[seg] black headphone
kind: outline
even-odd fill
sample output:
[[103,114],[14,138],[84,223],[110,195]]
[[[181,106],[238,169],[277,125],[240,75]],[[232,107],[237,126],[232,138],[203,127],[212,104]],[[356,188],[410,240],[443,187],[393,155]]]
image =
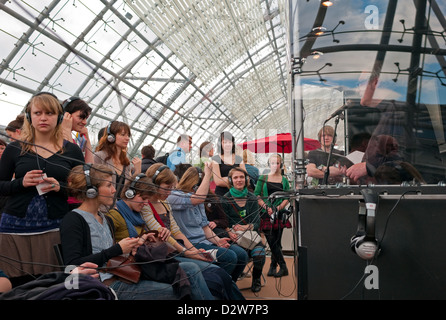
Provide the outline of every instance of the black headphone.
[[113,143],[116,141],[116,138],[114,134],[112,133],[111,132],[110,128],[112,124],[115,121],[111,121],[107,127],[107,140],[108,142]]
[[65,113],[65,108],[72,102],[77,100],[81,100],[80,99],[79,97],[72,96],[74,97],[71,97],[66,100],[65,101],[62,105],[62,108]]
[[166,165],[163,165],[159,167],[156,171],[152,178],[152,182],[155,184],[156,184],[156,180],[158,175],[165,169],[170,168]]
[[62,105],[60,105],[60,102],[56,95],[50,92],[40,92],[33,95],[28,102],[25,107],[26,113],[25,111],[25,116],[30,124],[32,124],[31,114],[30,112],[29,105],[31,100],[35,97],[40,95],[47,94],[55,98],[58,102],[62,109],[62,111],[58,116],[57,121],[57,125],[61,124],[63,120],[64,114],[63,108]]
[[370,260],[374,258],[377,252],[378,244],[375,235],[375,218],[378,199],[378,194],[370,189],[362,189],[361,192],[364,198],[359,201],[358,228],[356,234],[351,239],[350,245],[352,250],[360,257],[365,260]]
[[196,191],[200,185],[201,185],[202,181],[204,175],[202,169],[199,167],[195,167],[197,171],[199,179],[196,185],[194,185],[193,190]]
[[267,165],[270,166],[269,158],[273,157],[271,156],[276,156],[280,158],[280,169],[284,168],[283,167],[283,160],[281,155],[279,154],[274,154],[276,155],[272,155],[268,158]]
[[[250,178],[248,173],[242,169],[240,170],[236,170],[242,172],[243,172],[245,176],[245,186],[248,187],[249,183],[249,178]],[[232,177],[228,176],[228,180],[231,186],[233,186],[233,184]]]
[[94,186],[91,183],[90,174],[90,170],[92,166],[91,164],[87,164],[87,163],[83,165],[83,168],[86,181],[86,197],[90,199],[96,198],[98,195],[98,189]]
[[127,199],[133,199],[136,195],[136,193],[135,186],[138,181],[139,180],[144,177],[146,177],[147,176],[143,173],[139,173],[135,178],[130,184],[129,188],[125,191],[125,195]]

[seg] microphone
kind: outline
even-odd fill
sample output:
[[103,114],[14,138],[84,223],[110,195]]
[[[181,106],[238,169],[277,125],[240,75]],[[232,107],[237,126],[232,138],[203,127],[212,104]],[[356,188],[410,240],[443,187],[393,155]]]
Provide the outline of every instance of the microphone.
[[343,121],[344,117],[343,112],[351,106],[347,105],[344,104],[334,112],[331,115],[325,122],[327,122],[332,119],[339,115],[342,117],[340,117]]

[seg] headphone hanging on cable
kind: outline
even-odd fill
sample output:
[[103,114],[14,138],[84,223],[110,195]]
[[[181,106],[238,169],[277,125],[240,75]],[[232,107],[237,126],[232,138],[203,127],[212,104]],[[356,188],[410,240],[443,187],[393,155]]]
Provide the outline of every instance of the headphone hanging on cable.
[[93,199],[97,197],[98,195],[98,189],[94,186],[91,184],[90,173],[90,172],[92,165],[87,163],[83,165],[83,169],[86,181],[86,197],[90,199]]
[[152,177],[152,181],[155,185],[157,183],[155,182],[159,174],[165,169],[170,168],[166,165],[163,165],[159,167],[156,171]]
[[353,252],[363,259],[366,260],[370,260],[374,258],[377,252],[378,246],[375,234],[375,222],[376,210],[378,199],[378,194],[370,189],[362,189],[361,192],[364,198],[360,200],[359,204],[358,223],[358,228],[356,234],[351,239],[350,245]]
[[144,177],[146,177],[147,176],[143,173],[139,173],[135,178],[130,184],[129,188],[125,191],[125,195],[127,199],[133,199],[136,195],[136,193],[135,186],[138,181],[139,180]]

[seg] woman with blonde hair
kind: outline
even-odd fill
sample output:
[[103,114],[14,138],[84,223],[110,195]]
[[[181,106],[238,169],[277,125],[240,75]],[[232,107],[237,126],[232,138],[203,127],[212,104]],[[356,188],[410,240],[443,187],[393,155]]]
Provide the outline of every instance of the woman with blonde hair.
[[[289,203],[289,199],[281,198],[269,199],[270,195],[275,192],[286,191],[290,190],[290,185],[288,179],[282,174],[283,160],[280,154],[272,154],[268,160],[268,165],[270,169],[269,174],[260,176],[255,188],[254,193],[258,198],[258,203],[261,208],[261,223],[260,230],[264,233],[271,250],[271,263],[267,276],[281,277],[288,275],[288,269],[282,251],[282,237],[284,228],[290,228],[291,225],[287,218],[285,209]],[[277,266],[281,268],[276,272]]]
[[229,243],[230,238],[221,238],[213,232],[209,225],[204,207],[204,203],[209,189],[209,183],[211,175],[211,163],[205,163],[205,169],[202,173],[198,167],[192,167],[187,170],[179,182],[176,189],[169,195],[168,200],[172,209],[173,215],[181,231],[192,244],[197,248],[207,250],[216,250],[216,258],[217,264],[222,268],[231,276],[233,281],[236,282],[243,271],[249,259],[247,254],[244,249],[235,244]]
[[148,205],[144,206],[141,211],[141,215],[145,222],[149,230],[154,230],[158,231],[162,239],[167,241],[171,245],[180,253],[182,253],[185,257],[204,261],[208,261],[200,253],[202,252],[194,247],[181,231],[176,222],[172,214],[172,210],[167,199],[170,194],[172,189],[177,185],[177,178],[169,167],[160,163],[155,163],[146,172],[146,176],[150,178],[156,189],[154,193],[148,197]]
[[243,153],[243,162],[245,163],[245,167],[248,174],[249,175],[250,185],[251,188],[254,189],[256,184],[259,177],[259,170],[255,165],[255,159],[253,153],[249,150],[244,148]]
[[50,93],[42,92],[32,96],[25,109],[26,114],[20,141],[13,141],[6,148],[0,163],[0,194],[9,197],[3,211],[0,223],[0,251],[4,255],[17,260],[35,262],[35,264],[23,264],[10,261],[4,264],[0,261],[0,268],[12,278],[23,276],[27,274],[36,275],[54,271],[53,265],[57,265],[57,260],[54,254],[53,245],[59,242],[59,230],[60,220],[68,211],[67,194],[65,187],[70,169],[84,162],[84,157],[79,147],[75,144],[64,140],[62,135],[61,124],[63,115],[61,105],[57,97]]

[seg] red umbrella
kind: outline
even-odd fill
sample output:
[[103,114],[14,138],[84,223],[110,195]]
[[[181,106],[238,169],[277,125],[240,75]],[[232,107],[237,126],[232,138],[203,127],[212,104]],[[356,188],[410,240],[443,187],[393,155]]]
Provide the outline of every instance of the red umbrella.
[[[255,153],[292,153],[292,137],[291,133],[280,133],[275,135],[263,138],[245,142],[239,145],[244,149],[247,149]],[[304,138],[304,150],[307,151],[316,149],[320,147],[320,143],[314,139]]]

